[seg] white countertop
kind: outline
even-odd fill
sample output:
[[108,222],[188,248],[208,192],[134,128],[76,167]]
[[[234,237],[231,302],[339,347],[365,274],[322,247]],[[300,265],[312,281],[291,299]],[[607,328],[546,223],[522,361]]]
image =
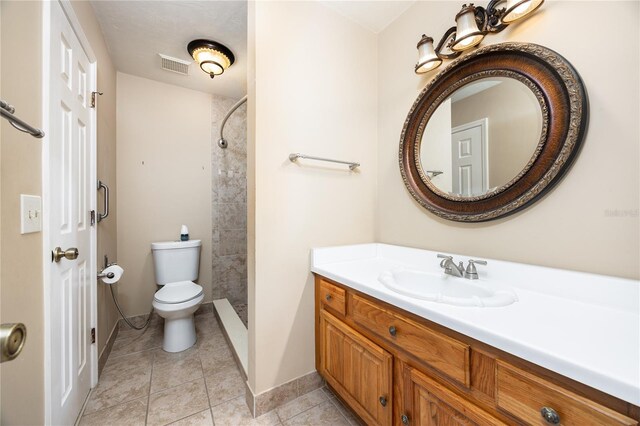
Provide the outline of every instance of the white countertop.
[[[328,278],[526,360],[631,403],[640,406],[640,281],[488,259],[488,266],[477,266],[480,278],[477,282],[495,283],[513,288],[519,300],[513,304],[503,307],[461,307],[407,297],[390,290],[378,281],[378,276],[384,271],[403,267],[430,272],[442,271],[435,252],[377,243],[313,249],[311,255],[311,270]],[[452,254],[455,260],[467,261],[468,257]],[[451,277],[452,284],[463,278]]]

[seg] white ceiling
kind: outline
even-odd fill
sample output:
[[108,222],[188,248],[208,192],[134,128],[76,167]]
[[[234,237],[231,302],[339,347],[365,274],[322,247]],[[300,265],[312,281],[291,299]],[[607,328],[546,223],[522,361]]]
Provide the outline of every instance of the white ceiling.
[[[247,1],[217,1],[163,0],[159,1],[117,0],[90,0],[108,46],[110,55],[118,71],[174,85],[237,99],[246,94],[247,50]],[[190,64],[188,76],[177,74],[160,68],[160,53],[179,59],[192,61],[186,49],[188,42],[198,38],[211,39],[222,43],[231,49],[237,61],[222,75],[212,79],[194,63]],[[416,0],[389,0],[383,1],[357,0],[343,1],[319,0],[324,4],[374,33],[379,33],[411,6]]]
[[417,1],[415,0],[391,0],[381,1],[359,0],[341,1],[321,0],[321,2],[341,14],[347,17],[376,34],[385,29],[389,24],[395,20],[411,6]]
[[[92,4],[108,46],[110,55],[118,71],[178,86],[233,98],[240,98],[246,94],[247,51],[247,1],[117,1],[91,0]],[[192,63],[189,68],[189,75],[185,76],[161,69],[159,53],[183,60],[192,60],[185,47],[192,40],[198,38],[212,39],[226,45],[234,53],[236,61],[224,74],[213,79],[199,69],[198,64]]]

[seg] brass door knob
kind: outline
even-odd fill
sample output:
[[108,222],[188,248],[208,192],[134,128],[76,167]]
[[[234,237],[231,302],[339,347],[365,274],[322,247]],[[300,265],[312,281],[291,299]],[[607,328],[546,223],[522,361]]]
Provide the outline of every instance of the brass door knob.
[[78,249],[73,247],[63,251],[60,247],[56,247],[52,252],[52,261],[59,262],[63,258],[70,260],[74,260],[78,258],[79,253]]
[[11,324],[2,324],[0,327],[0,362],[10,361],[18,356],[23,349],[26,338],[27,330],[23,323],[13,323]]

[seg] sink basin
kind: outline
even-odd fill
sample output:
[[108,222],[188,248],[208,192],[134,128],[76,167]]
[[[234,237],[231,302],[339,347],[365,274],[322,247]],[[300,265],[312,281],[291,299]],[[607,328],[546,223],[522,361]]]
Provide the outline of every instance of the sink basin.
[[474,307],[499,307],[509,305],[517,301],[517,297],[513,291],[506,289],[497,289],[480,280],[471,280],[450,276],[443,273],[438,274],[408,269],[397,269],[383,272],[378,279],[384,286],[395,292],[411,297],[441,303],[459,306]]

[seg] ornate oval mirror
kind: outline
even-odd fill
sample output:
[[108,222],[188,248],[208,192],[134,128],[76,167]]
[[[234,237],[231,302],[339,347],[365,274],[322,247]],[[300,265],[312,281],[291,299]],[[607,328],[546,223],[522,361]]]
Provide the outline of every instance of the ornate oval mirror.
[[405,121],[400,144],[400,166],[403,179],[412,196],[423,206],[440,217],[456,221],[475,222],[491,220],[510,214],[530,204],[556,184],[575,157],[586,131],[588,111],[586,92],[578,74],[564,58],[549,49],[534,44],[504,43],[480,49],[455,61],[436,76],[419,95]]

